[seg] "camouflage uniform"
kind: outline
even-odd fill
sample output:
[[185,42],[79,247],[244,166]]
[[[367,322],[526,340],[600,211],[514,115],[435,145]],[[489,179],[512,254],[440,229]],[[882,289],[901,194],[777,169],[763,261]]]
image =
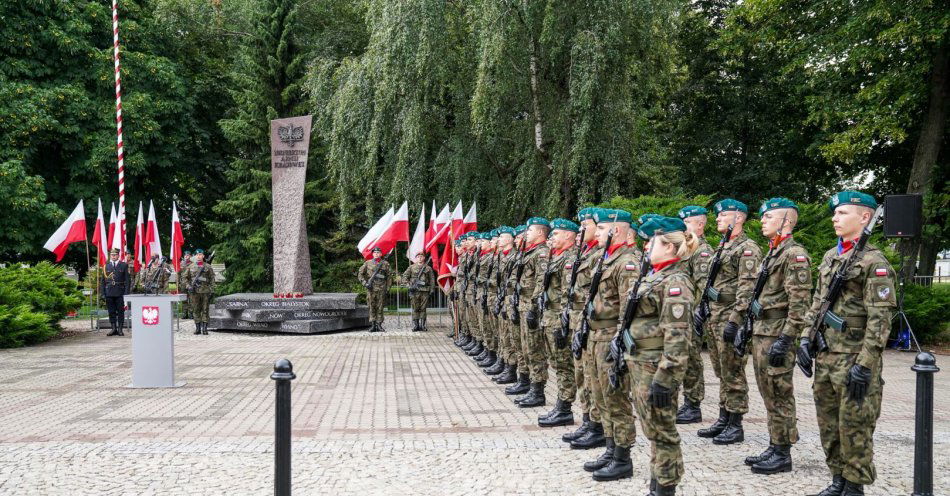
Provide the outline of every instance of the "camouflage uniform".
[[483,337],[486,347],[493,351],[497,351],[497,332],[495,326],[495,322],[488,306],[490,282],[494,275],[494,271],[496,268],[496,258],[494,252],[488,252],[480,256],[481,265],[481,269],[477,283],[475,297],[476,315],[478,320],[480,331]]
[[[371,283],[371,287],[367,292],[367,304],[369,308],[370,316],[370,322],[378,324],[382,324],[384,320],[384,306],[386,294],[388,293],[392,277],[391,269],[388,261],[381,259],[378,263],[375,259],[365,260],[358,272],[358,279],[361,284],[365,286]],[[381,264],[381,268],[372,281],[370,279],[376,270],[378,264]]]
[[[564,278],[564,266],[574,259],[574,250],[569,249],[556,254],[552,252],[550,261],[546,269],[549,273],[549,283],[547,289],[547,306],[542,316],[541,325],[545,336],[546,344],[547,359],[553,366],[558,382],[558,399],[567,402],[572,402],[576,394],[576,388],[571,351],[567,345],[560,349],[555,344],[554,334],[560,332],[561,326],[562,299],[569,279]],[[567,277],[571,276],[568,271]]]
[[[641,296],[636,316],[630,327],[630,335],[636,347],[625,356],[632,380],[632,397],[645,435],[651,442],[650,476],[663,486],[678,486],[684,472],[684,467],[678,432],[676,428],[676,392],[684,376],[690,353],[690,344],[692,307],[695,300],[689,265],[691,260],[676,262],[644,277],[639,292]],[[654,382],[670,390],[671,405],[664,408],[655,407],[649,400],[650,386]]]
[[639,275],[640,252],[636,248],[625,245],[621,245],[608,255],[603,264],[602,277],[593,302],[593,312],[590,322],[591,333],[589,337],[588,350],[591,357],[590,364],[592,368],[591,396],[599,411],[604,429],[604,437],[611,438],[617,447],[628,448],[634,443],[636,435],[633,408],[629,398],[630,385],[629,374],[623,376],[621,387],[615,389],[610,385],[609,377],[613,364],[606,360],[611,341],[617,333],[623,305],[626,300],[626,295]]
[[[151,293],[163,293],[167,291],[168,284],[170,273],[168,269],[156,263],[139,272],[136,279],[136,287],[144,292],[147,291]],[[145,288],[150,284],[155,286],[152,288]]]
[[192,304],[192,308],[195,322],[207,324],[209,321],[209,308],[210,302],[215,286],[215,274],[211,265],[206,262],[194,262],[187,267],[182,273]]
[[[702,337],[692,332],[690,336],[689,356],[683,381],[683,392],[684,398],[697,405],[701,403],[705,397],[704,372],[703,363],[701,355],[702,343]],[[689,277],[695,289],[693,293],[695,297],[694,305],[698,303],[705,285],[714,252],[705,239],[701,239],[698,248],[683,264],[683,268]]]
[[539,329],[529,329],[527,323],[527,312],[534,310],[536,300],[542,289],[542,279],[550,257],[550,250],[543,241],[533,246],[527,246],[523,262],[524,266],[519,282],[519,303],[522,355],[526,363],[530,381],[534,383],[546,383],[548,370],[545,354],[545,341],[544,334],[540,326],[541,315],[538,315],[539,323]]
[[[874,483],[876,472],[873,462],[873,435],[880,412],[883,382],[882,373],[882,354],[891,327],[890,323],[896,306],[894,271],[880,250],[868,243],[847,276],[841,296],[831,310],[846,321],[847,325],[841,332],[828,328],[824,334],[830,350],[816,357],[813,390],[821,439],[828,466],[833,475],[841,475],[850,482],[863,485]],[[833,248],[824,254],[819,270],[818,288],[807,320],[811,320],[818,310],[833,274],[850,255],[850,251],[838,255],[838,248]],[[871,375],[867,395],[861,403],[848,398],[847,386],[849,370],[855,363],[869,369]],[[807,336],[807,328],[801,335]]]
[[471,255],[471,260],[470,273],[468,279],[468,285],[466,289],[466,299],[467,317],[472,334],[476,339],[484,344],[485,340],[485,336],[480,321],[481,307],[477,297],[479,288],[479,282],[483,276],[481,272],[485,270],[483,258],[480,248],[476,247]]
[[[570,321],[572,332],[570,339],[580,329],[584,304],[589,293],[593,267],[598,259],[602,256],[602,250],[596,247],[596,243],[591,243],[585,249],[582,255],[576,278],[574,299],[570,304]],[[600,411],[591,396],[592,384],[596,377],[591,359],[590,345],[579,360],[574,359],[575,383],[577,390],[577,400],[583,413],[588,413],[592,421],[600,423],[601,419]],[[573,266],[573,259],[565,264],[564,268],[568,282]],[[568,306],[567,291],[564,291],[563,305]]]
[[[510,262],[512,265],[507,282],[508,286],[506,294],[508,300],[505,302],[506,312],[509,318],[509,344],[511,352],[511,357],[507,362],[516,365],[521,374],[528,374],[527,357],[523,352],[522,339],[522,323],[525,316],[514,307],[514,295],[518,286],[517,276],[520,253],[516,248],[512,252]],[[521,317],[517,323],[511,320],[516,313]]]
[[[433,290],[435,286],[435,279],[433,269],[428,265],[414,263],[405,270],[401,278],[404,284],[410,287],[410,293],[409,297],[412,310],[412,316],[413,320],[420,320],[424,321],[426,317],[426,309],[430,294]],[[413,290],[412,288],[415,283],[418,287]]]
[[512,361],[513,356],[513,352],[510,334],[512,326],[509,319],[505,301],[501,301],[501,312],[495,317],[494,310],[498,304],[498,299],[503,286],[507,293],[507,286],[508,282],[506,278],[510,266],[514,259],[515,251],[510,249],[508,252],[500,252],[498,256],[498,268],[495,273],[492,283],[494,287],[493,294],[490,295],[489,308],[495,318],[498,334],[498,354],[509,364],[515,366],[516,362]]
[[769,277],[758,299],[758,304],[761,308],[753,325],[752,352],[757,385],[766,407],[771,444],[785,446],[797,443],[798,437],[793,381],[793,370],[795,366],[795,347],[791,347],[786,355],[784,367],[769,366],[769,350],[781,333],[794,340],[805,326],[805,317],[811,302],[811,291],[812,287],[810,261],[807,251],[792,238],[787,238],[774,248],[769,268]]
[[463,289],[467,287],[469,274],[468,273],[470,256],[467,251],[462,251],[459,256],[455,283],[453,287],[457,300],[458,314],[457,316],[461,335],[472,336],[467,317],[467,303]]
[[747,353],[741,359],[736,356],[732,342],[727,343],[723,342],[723,329],[729,321],[741,325],[744,320],[743,311],[748,308],[753,291],[758,267],[762,258],[760,248],[742,232],[731,240],[723,250],[721,267],[715,286],[719,294],[717,301],[710,301],[711,316],[706,325],[706,332],[709,336],[710,352],[715,371],[720,380],[720,394],[719,405],[729,413],[744,414],[748,412],[748,387],[745,370],[748,359]]
[[191,299],[190,295],[187,292],[186,284],[183,280],[184,271],[193,263],[191,259],[187,260],[182,259],[180,263],[179,269],[176,280],[176,284],[177,292],[186,294],[186,300],[182,304],[182,312],[184,318],[193,318]]

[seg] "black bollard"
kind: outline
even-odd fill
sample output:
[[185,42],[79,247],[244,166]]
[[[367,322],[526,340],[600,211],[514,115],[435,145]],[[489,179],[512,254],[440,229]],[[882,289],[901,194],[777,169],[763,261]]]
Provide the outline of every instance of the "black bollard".
[[290,496],[291,492],[291,382],[295,377],[291,362],[285,358],[275,361],[274,371],[270,378],[276,381],[275,441],[275,496]]
[[914,483],[914,489],[913,496],[933,496],[933,397],[934,381],[933,374],[940,370],[935,363],[935,357],[929,352],[920,352],[915,358],[915,365],[910,368],[917,373],[916,396],[915,431]]

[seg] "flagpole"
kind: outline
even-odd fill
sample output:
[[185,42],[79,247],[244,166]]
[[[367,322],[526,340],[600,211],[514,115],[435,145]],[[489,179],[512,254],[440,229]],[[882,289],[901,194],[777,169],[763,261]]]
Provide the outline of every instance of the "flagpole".
[[[400,292],[397,284],[396,301],[396,308],[397,324],[397,328],[401,328],[400,300]],[[399,270],[398,262],[399,258],[398,253],[398,241],[394,243],[394,249],[393,247],[395,262],[395,272],[397,277],[400,275]]]

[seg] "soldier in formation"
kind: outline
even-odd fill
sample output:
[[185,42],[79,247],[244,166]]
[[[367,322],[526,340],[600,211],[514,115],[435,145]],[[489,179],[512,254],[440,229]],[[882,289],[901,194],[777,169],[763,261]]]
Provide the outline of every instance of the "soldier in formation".
[[426,255],[421,252],[414,256],[414,263],[407,268],[402,275],[401,280],[408,289],[410,303],[412,308],[413,332],[426,331],[426,310],[431,292],[435,286],[435,277],[434,272],[427,262]]
[[179,293],[185,292],[186,298],[182,305],[184,318],[193,318],[193,313],[191,309],[191,302],[190,297],[186,291],[185,285],[182,281],[182,275],[187,268],[193,263],[191,259],[192,255],[191,251],[184,251],[183,256],[180,262],[176,285]]
[[153,255],[144,270],[140,271],[136,278],[136,288],[145,293],[156,294],[166,292],[170,275],[170,271],[166,265],[165,260],[157,255]]
[[372,258],[364,262],[358,272],[358,279],[367,291],[367,304],[369,308],[371,327],[370,332],[383,332],[384,310],[385,297],[392,282],[392,274],[389,262],[382,258],[382,250],[378,247],[374,247],[371,252]]
[[190,300],[196,328],[195,334],[208,335],[209,313],[210,301],[214,291],[215,283],[215,273],[210,263],[206,262],[203,249],[196,249],[193,263],[189,264],[180,274],[179,285],[183,284]]

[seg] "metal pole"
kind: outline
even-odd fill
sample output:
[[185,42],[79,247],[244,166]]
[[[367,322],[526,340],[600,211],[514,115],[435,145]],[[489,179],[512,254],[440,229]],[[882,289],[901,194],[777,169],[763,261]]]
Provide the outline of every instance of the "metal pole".
[[291,492],[291,382],[295,377],[291,362],[285,358],[275,361],[274,372],[270,377],[276,381],[275,442],[275,496],[290,496]]
[[915,431],[914,482],[914,489],[913,496],[933,496],[933,394],[934,380],[933,375],[940,370],[935,363],[935,358],[931,353],[921,352],[916,356],[915,365],[910,368],[917,373],[916,396]]

